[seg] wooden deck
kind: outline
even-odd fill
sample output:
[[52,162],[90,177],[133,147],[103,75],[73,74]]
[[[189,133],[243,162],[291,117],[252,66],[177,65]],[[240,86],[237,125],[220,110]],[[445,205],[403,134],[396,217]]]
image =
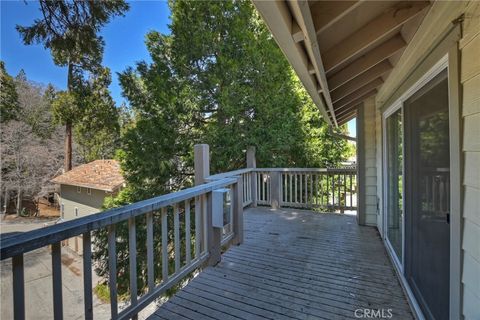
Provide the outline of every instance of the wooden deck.
[[255,208],[245,211],[245,241],[243,245],[231,248],[222,257],[222,262],[215,267],[208,267],[152,315],[149,319],[216,319],[220,320],[237,319],[355,319],[355,310],[360,309],[356,316],[364,314],[364,309],[383,311],[386,317],[390,308],[394,319],[413,319],[412,313],[392,267],[376,228],[358,226],[353,216],[314,213],[300,210],[280,210],[274,211],[264,208]]

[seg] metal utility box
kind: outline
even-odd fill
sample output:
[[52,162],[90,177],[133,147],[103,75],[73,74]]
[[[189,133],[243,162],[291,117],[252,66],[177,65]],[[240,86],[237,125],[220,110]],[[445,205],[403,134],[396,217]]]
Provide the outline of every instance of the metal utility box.
[[232,219],[233,209],[231,203],[231,190],[227,188],[217,189],[212,192],[212,223],[213,227],[222,228],[226,225],[230,224]]

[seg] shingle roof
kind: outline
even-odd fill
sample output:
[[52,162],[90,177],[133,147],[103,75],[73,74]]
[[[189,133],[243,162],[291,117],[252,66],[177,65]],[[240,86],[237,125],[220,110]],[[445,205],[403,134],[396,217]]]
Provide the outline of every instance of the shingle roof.
[[120,166],[116,160],[96,160],[89,163],[78,166],[63,174],[52,179],[52,182],[59,184],[78,186],[108,191],[112,192],[123,185],[125,181],[121,173]]

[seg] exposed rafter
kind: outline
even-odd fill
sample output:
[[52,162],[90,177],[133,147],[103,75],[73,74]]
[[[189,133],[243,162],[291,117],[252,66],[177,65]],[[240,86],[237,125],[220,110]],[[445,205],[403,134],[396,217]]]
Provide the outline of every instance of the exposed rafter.
[[303,31],[302,30],[298,24],[297,25],[296,21],[292,21],[292,32],[291,30],[293,40],[297,43],[305,40]]
[[350,112],[352,110],[356,109],[357,106],[364,100],[376,94],[378,89],[374,89],[359,97],[353,101],[335,111],[337,117],[340,117],[345,114]]
[[347,115],[339,119],[338,122],[339,126],[340,126],[344,124],[351,120],[357,116],[357,109],[354,110],[354,111]]
[[361,2],[357,0],[358,1],[319,1],[313,2],[310,8],[313,22],[315,27],[315,30],[317,35],[339,20],[358,6]]
[[327,72],[331,70],[366,48],[383,38],[395,29],[403,24],[413,17],[430,3],[427,1],[403,1],[388,9],[385,13],[380,15],[371,21],[335,46],[322,54],[325,69]]
[[363,86],[334,103],[334,110],[337,110],[344,106],[348,104],[374,89],[376,89],[382,85],[384,81],[379,77],[372,81],[367,83]]
[[374,80],[389,71],[393,68],[389,61],[383,61],[365,72],[356,77],[352,79],[348,82],[341,86],[331,92],[331,96],[334,103],[340,100],[340,99],[357,90],[366,84]]
[[317,79],[321,91],[317,90],[323,98],[331,113],[332,121],[336,127],[337,125],[334,112],[333,114],[333,106],[328,87],[324,66],[320,52],[318,41],[309,5],[307,1],[294,1],[289,4],[293,12],[293,16],[296,17],[298,25],[303,30],[305,39],[305,48],[312,64],[315,70],[315,76]]
[[346,67],[338,72],[328,77],[327,76],[330,90],[333,90],[344,84],[350,80],[368,70],[379,63],[388,58],[406,46],[406,43],[400,34],[397,35],[386,41],[377,47],[373,49],[354,61]]
[[293,18],[286,1],[270,1],[252,0],[255,6],[270,30],[274,38],[298,76],[307,91],[315,104],[319,109],[325,120],[332,126],[331,118],[327,113],[327,108],[321,94],[318,93],[318,83],[312,81],[311,75],[308,70],[309,59],[306,54],[302,43],[297,43],[293,40],[292,33],[292,28]]

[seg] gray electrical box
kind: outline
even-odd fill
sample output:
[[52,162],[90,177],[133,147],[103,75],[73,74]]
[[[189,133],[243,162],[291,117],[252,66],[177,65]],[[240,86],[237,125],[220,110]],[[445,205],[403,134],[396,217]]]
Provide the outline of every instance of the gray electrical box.
[[212,192],[212,223],[213,227],[222,228],[226,225],[230,224],[231,222],[233,212],[232,210],[230,189],[226,188],[221,189],[217,189]]

